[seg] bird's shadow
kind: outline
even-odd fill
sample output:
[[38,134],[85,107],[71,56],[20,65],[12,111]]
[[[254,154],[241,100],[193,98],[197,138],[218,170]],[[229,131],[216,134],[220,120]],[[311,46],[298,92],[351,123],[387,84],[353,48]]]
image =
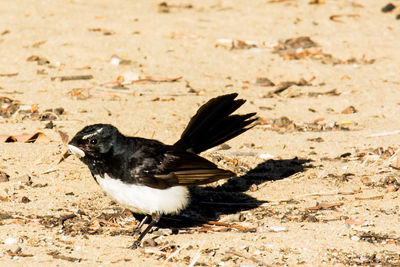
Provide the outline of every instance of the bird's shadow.
[[[310,159],[299,159],[296,157],[292,159],[268,160],[259,164],[253,169],[241,176],[229,179],[223,184],[216,187],[208,186],[198,186],[190,188],[191,199],[191,203],[180,215],[170,216],[163,216],[157,226],[165,228],[175,228],[192,227],[211,220],[218,220],[219,216],[226,214],[234,214],[241,211],[253,209],[265,202],[256,199],[245,193],[252,188],[256,190],[258,185],[270,181],[274,181],[283,179],[312,167]],[[134,216],[139,220],[141,216]]]

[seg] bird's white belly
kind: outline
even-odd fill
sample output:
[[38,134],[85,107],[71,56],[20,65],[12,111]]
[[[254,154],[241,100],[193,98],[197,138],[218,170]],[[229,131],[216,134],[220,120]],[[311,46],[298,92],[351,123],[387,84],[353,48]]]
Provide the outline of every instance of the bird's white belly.
[[106,173],[103,178],[97,174],[95,178],[105,192],[111,197],[123,206],[137,213],[148,214],[158,213],[161,214],[174,214],[178,213],[188,205],[189,200],[187,187],[177,186],[164,189],[157,189],[142,185],[132,184],[128,184],[116,179],[110,178]]

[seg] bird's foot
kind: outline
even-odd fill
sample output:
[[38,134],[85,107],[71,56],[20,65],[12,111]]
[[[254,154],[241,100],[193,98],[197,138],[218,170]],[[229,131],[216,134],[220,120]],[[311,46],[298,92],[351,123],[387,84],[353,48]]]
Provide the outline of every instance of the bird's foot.
[[132,245],[127,248],[131,249],[136,249],[140,247],[140,241],[136,240]]
[[140,234],[140,230],[136,229],[129,234],[130,236],[134,236]]

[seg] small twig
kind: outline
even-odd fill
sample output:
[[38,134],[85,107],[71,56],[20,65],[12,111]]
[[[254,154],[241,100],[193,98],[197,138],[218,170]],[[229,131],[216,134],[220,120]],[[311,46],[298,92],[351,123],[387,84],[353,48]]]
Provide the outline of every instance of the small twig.
[[0,73],[0,77],[11,77],[16,76],[20,73]]
[[196,263],[199,258],[200,258],[201,254],[200,248],[194,256],[193,259],[189,265],[187,266],[189,267],[193,267]]
[[179,248],[168,256],[162,264],[162,266],[163,266],[168,263],[168,261],[177,255],[180,251],[188,246],[188,244],[187,244],[183,245],[183,246]]
[[240,252],[233,249],[232,249],[229,251],[228,252],[237,256],[242,257],[246,259],[250,260],[255,263],[262,266],[271,266],[269,265],[263,261],[256,258],[250,255],[246,255],[245,253]]
[[7,251],[5,252],[7,252],[9,256],[13,257],[17,256],[15,257],[32,257],[35,255],[29,254],[25,254],[20,252],[22,251],[17,252],[13,252],[9,250]]
[[57,171],[59,168],[53,167],[49,169],[40,173],[39,175],[47,174],[53,172]]
[[341,17],[353,17],[353,18],[361,16],[358,14],[334,14],[336,15],[331,15],[329,18],[330,20],[341,23],[343,23],[345,22],[339,19]]
[[308,208],[305,210],[310,210],[315,211],[319,210],[328,209],[339,207],[345,204],[341,202],[338,203],[322,203],[317,205],[313,207]]
[[108,92],[125,94],[142,95],[148,95],[177,96],[184,96],[197,95],[196,93],[184,92],[163,92],[143,91],[138,91],[127,89],[116,89],[108,87],[107,87],[103,86],[97,86],[89,88],[88,90],[95,90],[104,91]]
[[129,84],[141,82],[174,82],[179,80],[183,78],[182,76],[178,76],[180,77],[168,78],[150,78],[152,77],[140,79],[130,81],[126,83],[122,83],[125,84]]
[[338,191],[326,192],[318,192],[306,194],[295,196],[292,198],[301,198],[311,196],[324,196],[341,195],[351,195],[356,194],[361,192],[361,189],[358,189],[358,190],[350,192],[342,192]]
[[364,197],[355,197],[355,200],[379,200],[384,198],[384,195],[376,195],[378,196]]
[[80,80],[84,80],[93,79],[93,75],[73,75],[69,76],[59,76],[51,77],[51,81],[55,81],[55,80],[59,81],[63,81]]
[[134,94],[135,92],[134,90],[124,89],[119,89],[113,88],[102,86],[97,86],[87,89],[90,90],[98,90],[110,92],[117,93]]
[[240,226],[223,222],[213,221],[208,221],[204,223],[207,224],[213,225],[222,226],[239,230],[250,231],[256,228],[244,227],[246,226]]
[[389,131],[381,132],[373,134],[371,134],[365,137],[368,137],[366,138],[375,137],[385,136],[398,134],[400,133],[400,130],[396,130],[392,131]]
[[202,228],[195,229],[194,232],[210,232],[210,231],[214,232],[218,232],[218,230],[214,228],[210,227],[200,227]]

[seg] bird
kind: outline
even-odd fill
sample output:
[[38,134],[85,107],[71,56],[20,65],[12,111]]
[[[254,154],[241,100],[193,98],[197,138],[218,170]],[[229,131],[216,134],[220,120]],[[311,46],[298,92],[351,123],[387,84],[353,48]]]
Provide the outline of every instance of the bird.
[[[146,215],[133,232],[134,235],[141,233],[129,248],[135,249],[139,247],[143,238],[159,221],[163,215],[169,215],[178,214],[189,205],[190,199],[188,187],[206,184],[222,179],[234,177],[236,173],[219,168],[216,164],[198,155],[202,152],[219,145],[241,134],[255,126],[257,118],[255,112],[241,115],[233,113],[247,101],[243,99],[236,99],[238,93],[231,93],[213,98],[200,107],[197,112],[190,120],[179,140],[172,145],[165,144],[157,140],[138,137],[125,136],[114,126],[110,124],[94,124],[86,126],[75,135],[68,144],[69,153],[77,156],[83,163],[87,165],[94,179],[105,192],[109,196],[122,206],[136,213]],[[141,228],[150,219],[151,219],[144,231],[140,232]]]

